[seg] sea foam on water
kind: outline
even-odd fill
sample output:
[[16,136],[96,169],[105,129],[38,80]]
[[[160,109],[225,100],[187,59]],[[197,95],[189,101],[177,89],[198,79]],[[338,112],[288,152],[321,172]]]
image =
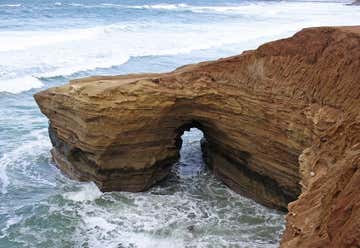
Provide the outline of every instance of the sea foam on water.
[[[102,2],[98,4],[82,3],[55,3],[56,7],[51,7],[49,15],[57,11],[78,14],[81,20],[81,10],[99,12],[108,15],[121,12],[109,25],[109,21],[104,24],[97,22],[85,25],[76,24],[56,27],[56,22],[63,24],[62,19],[53,18],[50,25],[46,22],[24,29],[0,29],[1,44],[0,49],[0,91],[18,93],[34,88],[42,87],[41,80],[57,76],[68,76],[78,72],[107,68],[124,64],[131,58],[146,56],[173,55],[188,53],[201,49],[216,49],[250,42],[241,49],[255,48],[267,40],[286,37],[306,26],[346,25],[355,24],[360,18],[360,13],[356,8],[348,6],[342,3],[322,2],[292,2],[253,2],[227,3],[215,5],[200,5],[184,3],[165,4],[160,3],[141,5],[126,5]],[[142,18],[138,21],[127,20],[126,15],[130,15],[134,11],[133,15],[138,15],[140,10]],[[24,4],[16,7],[10,5],[5,8],[35,8]],[[188,16],[189,21],[183,21],[177,14]],[[219,21],[215,22],[209,16],[214,15]]]

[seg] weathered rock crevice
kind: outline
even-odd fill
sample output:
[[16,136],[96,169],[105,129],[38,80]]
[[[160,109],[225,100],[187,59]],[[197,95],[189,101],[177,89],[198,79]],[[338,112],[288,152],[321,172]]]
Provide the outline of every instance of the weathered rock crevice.
[[268,206],[280,209],[288,208],[287,227],[281,243],[282,247],[357,247],[360,243],[360,196],[359,192],[360,132],[360,27],[323,27],[305,29],[290,38],[271,42],[237,56],[182,67],[172,72],[160,74],[140,74],[106,77],[91,77],[72,81],[68,84],[36,93],[35,98],[41,110],[50,120],[50,137],[54,146],[52,154],[58,167],[68,175],[79,180],[93,181],[104,191],[119,190],[144,191],[167,175],[173,163],[178,159],[183,131],[195,126],[203,131],[202,149],[206,162],[216,176],[231,188]]

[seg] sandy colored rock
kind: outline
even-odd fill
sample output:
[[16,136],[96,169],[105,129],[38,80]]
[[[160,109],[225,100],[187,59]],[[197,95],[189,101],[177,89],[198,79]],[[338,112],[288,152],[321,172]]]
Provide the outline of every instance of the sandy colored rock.
[[323,27],[305,29],[290,38],[268,43],[253,51],[247,51],[240,55],[215,61],[185,66],[169,73],[86,78],[72,81],[66,85],[49,89],[36,94],[35,98],[42,111],[50,120],[50,136],[54,147],[52,154],[58,166],[67,174],[77,179],[94,181],[104,191],[116,190],[139,191],[145,190],[166,176],[173,162],[178,159],[182,132],[191,127],[198,127],[204,132],[205,140],[202,147],[208,164],[216,176],[234,190],[268,206],[283,209],[301,193],[300,198],[290,204],[286,230],[281,243],[281,247],[359,247],[360,241],[359,175],[360,149],[360,27]]

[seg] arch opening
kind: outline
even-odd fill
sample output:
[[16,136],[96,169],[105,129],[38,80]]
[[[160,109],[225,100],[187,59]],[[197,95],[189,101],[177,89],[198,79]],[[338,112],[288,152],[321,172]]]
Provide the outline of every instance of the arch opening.
[[191,127],[190,129],[184,130],[180,137],[181,143],[179,153],[179,157],[178,161],[174,164],[172,169],[176,176],[180,178],[191,178],[196,176],[200,174],[206,170],[206,165],[204,160],[203,153],[201,146],[201,142],[203,141],[204,137],[204,133],[199,128],[195,127]]

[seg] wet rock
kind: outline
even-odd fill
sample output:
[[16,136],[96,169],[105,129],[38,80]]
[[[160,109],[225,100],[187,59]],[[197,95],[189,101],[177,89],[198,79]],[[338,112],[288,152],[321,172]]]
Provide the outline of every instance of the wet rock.
[[193,225],[191,225],[187,227],[187,229],[189,232],[193,232],[195,230],[195,226]]

